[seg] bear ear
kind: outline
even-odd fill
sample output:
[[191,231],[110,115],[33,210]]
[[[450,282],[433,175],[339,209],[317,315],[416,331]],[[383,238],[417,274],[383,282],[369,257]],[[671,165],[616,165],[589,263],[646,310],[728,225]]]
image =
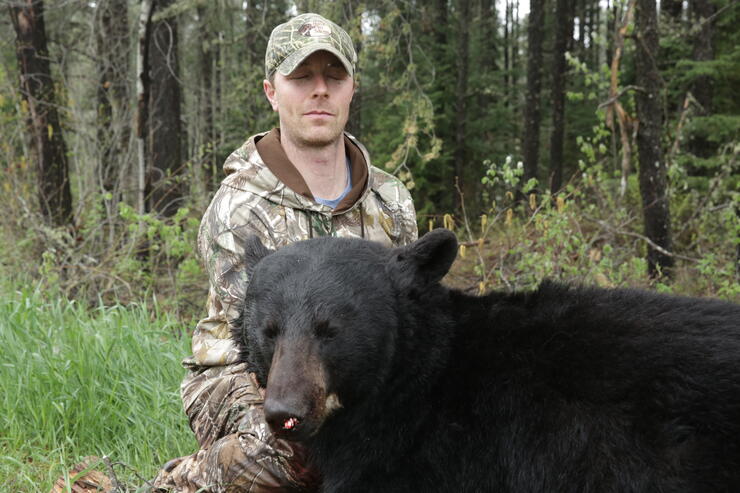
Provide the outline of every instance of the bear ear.
[[454,233],[446,229],[438,228],[426,234],[419,239],[405,247],[394,250],[391,260],[391,264],[400,275],[401,287],[408,287],[412,285],[427,285],[439,282],[448,272],[457,255],[458,247],[457,239]]
[[245,254],[245,260],[248,267],[253,268],[255,264],[268,255],[275,252],[265,247],[258,236],[251,233],[246,239],[244,248]]

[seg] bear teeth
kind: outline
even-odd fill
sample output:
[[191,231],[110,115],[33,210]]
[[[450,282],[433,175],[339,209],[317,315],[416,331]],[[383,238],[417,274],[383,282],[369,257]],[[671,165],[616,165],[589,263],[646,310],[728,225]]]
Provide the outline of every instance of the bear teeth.
[[284,422],[283,429],[288,430],[290,430],[294,428],[298,425],[299,421],[296,417],[291,417]]

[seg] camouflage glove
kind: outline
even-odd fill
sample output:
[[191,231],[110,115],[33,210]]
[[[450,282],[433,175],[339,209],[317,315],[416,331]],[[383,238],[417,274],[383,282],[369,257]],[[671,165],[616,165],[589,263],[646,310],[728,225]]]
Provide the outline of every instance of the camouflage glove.
[[168,461],[153,483],[156,488],[187,493],[199,491],[240,493],[244,492],[317,491],[320,483],[318,476],[306,467],[306,453],[299,445],[272,437],[264,418],[263,409],[264,390],[259,387],[253,374],[247,372],[244,364],[210,368],[194,374],[182,383],[183,402],[190,403],[186,411],[201,448],[196,454]]

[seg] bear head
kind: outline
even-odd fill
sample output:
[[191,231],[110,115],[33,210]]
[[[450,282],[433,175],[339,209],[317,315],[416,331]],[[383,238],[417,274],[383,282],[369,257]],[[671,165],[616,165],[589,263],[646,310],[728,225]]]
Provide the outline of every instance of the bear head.
[[255,371],[260,384],[266,387],[265,416],[272,431],[283,439],[304,440],[316,434],[328,418],[343,409],[357,409],[380,393],[394,363],[403,316],[398,300],[409,293],[439,282],[449,269],[457,254],[457,241],[453,233],[446,230],[435,230],[410,245],[392,250],[370,241],[342,238],[318,238],[295,243],[275,251],[268,250],[257,237],[249,238],[246,251],[250,280],[240,318],[237,322],[234,336],[251,371]]

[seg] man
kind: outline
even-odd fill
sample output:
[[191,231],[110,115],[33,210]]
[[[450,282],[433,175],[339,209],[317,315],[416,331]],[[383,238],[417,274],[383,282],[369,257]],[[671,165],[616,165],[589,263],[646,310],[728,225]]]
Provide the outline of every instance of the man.
[[265,423],[262,406],[264,391],[238,360],[238,353],[230,338],[230,322],[236,318],[248,281],[244,257],[245,239],[257,234],[266,246],[275,249],[295,241],[326,235],[360,237],[390,245],[405,245],[417,237],[415,212],[409,193],[397,179],[371,166],[366,149],[344,131],[355,86],[356,55],[349,35],[337,25],[316,14],[302,14],[275,28],[270,36],[265,59],[264,92],[274,111],[279,112],[280,128],[254,136],[228,157],[224,169],[227,175],[206,212],[199,231],[198,246],[210,277],[208,317],[199,322],[192,337],[193,356],[183,362],[190,371],[181,386],[184,407],[201,449],[195,454],[168,462],[155,481],[156,488],[187,492],[204,491],[255,492],[316,489],[321,482],[307,469],[301,446],[272,437]]

